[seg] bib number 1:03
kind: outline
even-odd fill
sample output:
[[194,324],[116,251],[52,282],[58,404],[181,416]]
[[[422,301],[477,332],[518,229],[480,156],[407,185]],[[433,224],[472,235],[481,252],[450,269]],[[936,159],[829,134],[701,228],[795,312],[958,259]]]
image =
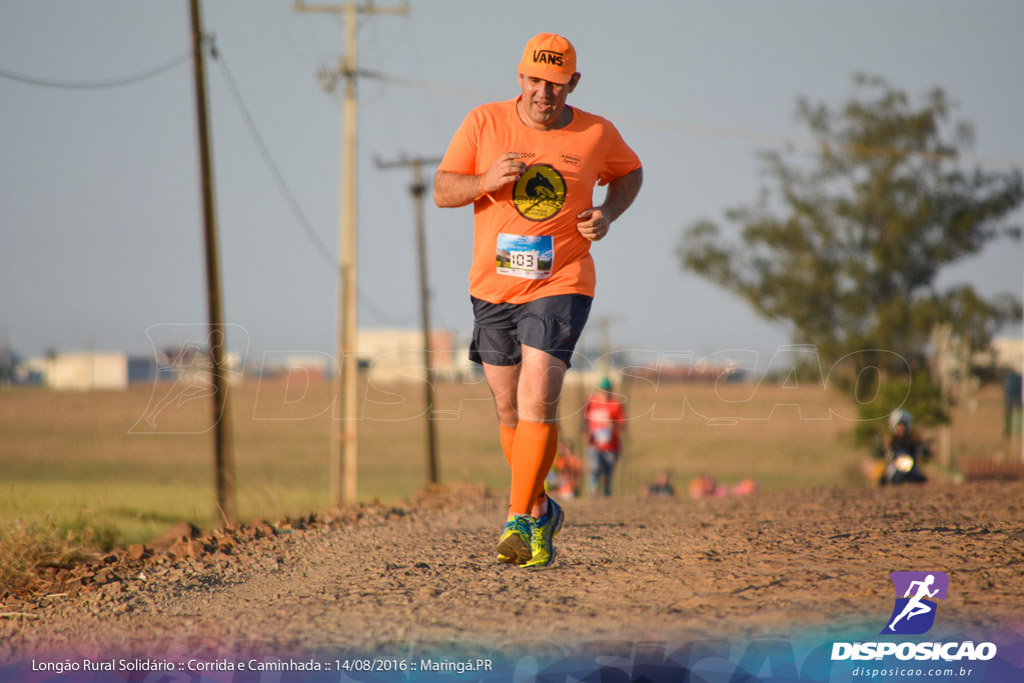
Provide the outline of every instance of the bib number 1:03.
[[519,269],[536,270],[538,266],[536,253],[516,252],[510,253],[510,262],[512,266]]

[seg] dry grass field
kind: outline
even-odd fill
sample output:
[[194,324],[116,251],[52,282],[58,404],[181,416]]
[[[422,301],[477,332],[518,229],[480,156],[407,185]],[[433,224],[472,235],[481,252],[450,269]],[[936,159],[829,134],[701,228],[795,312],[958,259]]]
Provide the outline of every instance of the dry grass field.
[[[182,519],[207,527],[220,523],[214,510],[211,400],[206,395],[170,394],[171,386],[138,385],[121,392],[60,393],[40,388],[0,388],[0,528],[34,522],[80,532],[90,528],[106,544],[142,542]],[[708,474],[727,485],[751,477],[766,489],[864,486],[857,464],[868,451],[852,443],[854,404],[849,398],[819,389],[751,383],[715,385],[694,383],[655,384],[636,380],[624,388],[630,416],[625,454],[616,477],[617,495],[633,495],[660,470],[670,470],[679,493],[697,474]],[[302,514],[329,507],[328,473],[331,409],[329,381],[298,379],[248,380],[232,388],[230,417],[237,468],[237,498],[242,520]],[[361,501],[404,499],[427,484],[422,387],[414,383],[384,387],[364,385],[360,431],[359,493]],[[436,396],[442,482],[476,481],[501,490],[507,485],[506,465],[499,450],[491,398],[484,383],[439,383]],[[998,387],[987,387],[955,410],[951,434],[954,469],[967,458],[1006,455],[1014,448],[1002,437],[1002,398]],[[562,404],[562,434],[578,445],[583,389],[568,386]],[[937,479],[951,475],[931,468]]]

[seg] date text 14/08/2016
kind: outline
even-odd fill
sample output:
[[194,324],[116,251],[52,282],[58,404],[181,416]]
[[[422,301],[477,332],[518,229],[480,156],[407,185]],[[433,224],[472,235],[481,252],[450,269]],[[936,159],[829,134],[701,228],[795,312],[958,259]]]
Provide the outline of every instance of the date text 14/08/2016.
[[338,671],[357,671],[380,672],[395,671],[428,672],[445,672],[459,674],[475,672],[492,672],[492,659],[444,660],[427,659],[413,660],[390,658],[373,659],[334,660]]

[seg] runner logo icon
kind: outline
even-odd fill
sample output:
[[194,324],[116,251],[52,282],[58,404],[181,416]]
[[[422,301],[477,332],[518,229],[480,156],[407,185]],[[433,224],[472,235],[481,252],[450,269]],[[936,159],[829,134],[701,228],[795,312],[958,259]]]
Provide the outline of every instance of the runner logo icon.
[[[916,661],[942,661],[946,662],[967,661],[989,661],[996,657],[998,649],[995,643],[967,641],[897,642],[887,640],[880,642],[836,642],[832,644],[831,661],[881,661],[893,656],[901,662]],[[928,632],[934,624],[937,606],[936,600],[946,600],[950,580],[947,574],[937,571],[924,572],[894,572],[890,574],[896,596],[892,614],[880,635],[919,635]],[[855,676],[872,669],[854,669]],[[864,673],[869,677],[875,674]]]
[[893,611],[886,626],[879,634],[892,634],[915,635],[924,634],[932,628],[935,619],[937,604],[934,600],[945,600],[949,584],[949,575],[938,571],[931,572],[894,572],[890,574],[896,596]]

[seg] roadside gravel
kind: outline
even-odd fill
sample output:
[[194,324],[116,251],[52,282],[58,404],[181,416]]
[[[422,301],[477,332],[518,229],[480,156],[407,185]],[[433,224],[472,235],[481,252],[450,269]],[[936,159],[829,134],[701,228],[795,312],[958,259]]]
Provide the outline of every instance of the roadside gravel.
[[951,575],[950,594],[941,607],[942,625],[967,631],[1024,623],[1024,500],[1019,482],[872,490],[845,489],[771,492],[723,499],[630,499],[565,501],[567,524],[556,540],[559,555],[551,569],[528,571],[495,563],[491,551],[503,516],[504,498],[473,484],[431,490],[402,505],[367,505],[326,516],[257,524],[205,534],[185,526],[146,547],[134,547],[80,566],[52,569],[31,595],[0,595],[0,660],[106,653],[138,657],[273,651],[279,655],[331,651],[391,653],[525,650],[597,640],[683,640],[727,634],[735,637],[798,632],[803,629],[860,629],[877,633],[894,605],[889,572],[939,570]]

